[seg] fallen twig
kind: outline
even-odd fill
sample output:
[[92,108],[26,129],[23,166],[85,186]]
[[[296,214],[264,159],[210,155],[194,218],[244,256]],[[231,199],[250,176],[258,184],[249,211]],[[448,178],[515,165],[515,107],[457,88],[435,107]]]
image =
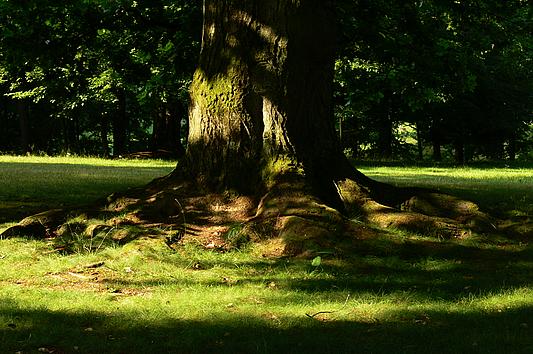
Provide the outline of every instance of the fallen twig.
[[307,313],[305,314],[307,317],[315,319],[314,318],[314,317],[320,314],[331,313],[337,312],[335,311],[321,311],[311,315]]
[[319,315],[320,314],[329,314],[341,311],[347,304],[348,301],[350,297],[350,294],[348,294],[343,305],[340,309],[333,311],[320,311],[315,313],[311,315],[311,314],[306,313],[304,314],[308,317],[316,320],[315,316]]

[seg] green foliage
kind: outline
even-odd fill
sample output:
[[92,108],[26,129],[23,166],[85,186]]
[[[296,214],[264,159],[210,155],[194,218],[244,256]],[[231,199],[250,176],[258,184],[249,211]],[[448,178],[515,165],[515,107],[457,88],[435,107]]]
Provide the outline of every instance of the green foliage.
[[312,260],[311,265],[314,267],[318,267],[320,266],[322,262],[322,258],[319,256],[316,257]]
[[[29,130],[39,125],[39,134],[56,138],[40,141],[33,136],[35,148],[53,153],[65,149],[81,152],[86,149],[93,153],[106,153],[113,117],[120,113],[120,94],[126,97],[128,120],[126,135],[133,141],[140,141],[147,149],[154,117],[161,108],[187,101],[187,87],[196,62],[200,32],[200,16],[198,3],[185,1],[127,2],[114,2],[95,0],[77,2],[37,1],[31,0],[26,2],[3,1],[0,7],[2,22],[0,29],[0,96],[7,97],[1,104],[16,107],[16,100],[31,100]],[[0,115],[3,124],[16,127],[16,116],[2,111]],[[0,151],[14,145],[11,138],[0,144]],[[44,109],[35,105],[37,101]]]
[[235,224],[230,227],[228,231],[224,235],[224,239],[230,248],[238,249],[242,249],[246,247],[250,243],[251,239],[242,224],[238,223],[240,224]]
[[[340,27],[335,71],[337,120],[344,147],[358,157],[427,157],[428,145],[464,150],[465,158],[528,159],[532,148],[530,141],[533,43],[529,4],[523,0],[470,2],[364,0],[366,1],[338,1]],[[172,130],[158,127],[158,118],[167,113],[179,122],[186,119],[189,90],[199,51],[201,30],[200,1],[113,1],[91,0],[74,2],[45,0],[7,1],[0,2],[0,136],[0,151],[20,151],[35,150],[55,154],[66,151],[110,156],[115,143],[123,138],[126,150],[158,149],[159,131]],[[214,79],[209,86],[198,78],[192,90],[209,88],[214,94],[205,98],[205,105],[232,105],[235,101],[227,82]],[[407,147],[398,136],[399,129],[406,124],[417,126],[419,147]],[[22,131],[20,117],[23,111],[27,112],[27,136]],[[119,116],[127,118],[122,126],[118,121]]]
[[420,143],[470,145],[470,155],[493,158],[514,157],[518,152],[527,153],[528,147],[515,143],[524,137],[524,126],[531,123],[531,87],[533,68],[530,59],[533,51],[529,5],[524,1],[488,2],[464,2],[408,1],[402,2],[382,1],[339,2],[343,37],[340,56],[336,64],[337,119],[343,126],[343,145],[356,153],[369,147],[374,157],[391,158],[387,151],[392,148],[405,155],[394,135],[397,127],[405,123],[416,124],[420,132]]

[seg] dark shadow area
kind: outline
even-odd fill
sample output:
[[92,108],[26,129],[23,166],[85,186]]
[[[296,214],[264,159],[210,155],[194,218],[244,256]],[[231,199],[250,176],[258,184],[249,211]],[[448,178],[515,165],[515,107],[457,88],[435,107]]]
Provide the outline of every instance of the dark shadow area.
[[[317,298],[324,294],[349,293],[355,298],[362,294],[388,295],[394,293],[408,293],[410,297],[423,301],[445,301],[454,302],[473,294],[477,296],[505,292],[532,286],[533,280],[533,248],[529,247],[518,251],[511,251],[500,249],[483,249],[455,244],[426,241],[418,242],[408,242],[403,244],[386,241],[378,242],[372,241],[367,243],[363,242],[345,258],[334,258],[328,261],[326,256],[320,268],[311,267],[311,260],[282,258],[274,260],[267,259],[250,262],[226,261],[222,259],[194,261],[187,257],[154,256],[160,263],[167,263],[178,268],[185,268],[193,263],[197,265],[197,272],[208,272],[211,268],[234,269],[248,269],[248,275],[239,276],[236,285],[266,285],[273,281],[278,288],[294,291],[297,297],[307,294],[316,294]],[[183,278],[169,275],[137,280],[103,280],[107,286],[115,289],[152,287],[160,285],[176,285],[180,287],[186,287],[199,284],[197,277]],[[209,287],[223,287],[235,285],[222,278],[216,280],[210,279],[201,280],[200,284]],[[287,280],[286,273],[301,275]],[[284,295],[279,305],[291,300]]]
[[0,201],[1,206],[0,211],[0,223],[18,222],[19,221],[26,216],[36,214],[50,209],[50,206],[43,205],[36,203],[33,205],[20,205],[20,203],[9,203],[9,204]]
[[[530,353],[533,349],[533,331],[530,324],[533,313],[533,306],[522,306],[493,313],[475,310],[462,313],[433,311],[421,309],[412,311],[392,312],[389,321],[365,323],[361,322],[310,319],[303,314],[297,318],[281,318],[277,321],[240,315],[235,313],[219,314],[206,321],[195,321],[166,318],[139,321],[135,314],[107,317],[105,313],[52,311],[20,308],[11,299],[2,299],[0,307],[0,317],[10,319],[0,327],[0,351],[7,353],[21,351],[25,353],[51,352],[57,353],[312,353]],[[348,311],[358,311],[351,307]]]

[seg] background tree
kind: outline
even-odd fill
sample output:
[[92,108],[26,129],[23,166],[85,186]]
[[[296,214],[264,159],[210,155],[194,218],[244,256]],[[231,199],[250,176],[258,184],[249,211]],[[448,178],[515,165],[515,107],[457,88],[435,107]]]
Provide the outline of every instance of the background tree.
[[[460,163],[466,158],[527,158],[531,146],[527,137],[531,132],[531,30],[530,11],[526,1],[478,2],[410,1],[399,3],[387,0],[361,1],[337,3],[341,25],[337,37],[336,90],[337,131],[343,136],[342,146],[362,157],[379,158],[426,158],[426,146],[432,146],[435,159],[455,157]],[[171,151],[178,155],[184,151],[181,143],[186,140],[185,124],[188,104],[188,88],[196,62],[201,20],[199,2],[169,1],[112,2],[93,0],[81,2],[23,1],[5,0],[0,5],[0,15],[4,24],[0,30],[3,107],[1,120],[6,132],[0,149],[54,153],[67,151],[106,155],[151,149]]]
[[[495,126],[494,132],[503,125],[516,132],[525,130],[515,128],[529,125],[531,114],[519,109],[517,105],[503,102],[503,97],[522,102],[524,107],[531,107],[530,86],[520,79],[531,78],[531,45],[529,9],[525,1],[497,2],[460,2],[408,1],[400,4],[388,1],[358,1],[344,6],[341,18],[343,33],[340,56],[337,63],[337,97],[342,109],[338,109],[339,120],[351,126],[358,126],[361,131],[359,146],[370,145],[378,156],[389,158],[391,147],[405,156],[405,152],[398,149],[398,134],[393,134],[393,143],[386,142],[391,135],[386,133],[392,125],[393,130],[406,123],[417,126],[418,141],[427,142],[434,147],[434,156],[440,160],[441,145],[448,144],[455,146],[456,158],[462,161],[466,144],[472,156],[499,157],[488,153],[487,146],[500,145],[507,138],[478,132],[481,120],[485,122],[484,126]],[[497,113],[486,102],[493,102],[499,107],[515,107],[505,112],[522,112],[511,118],[501,110]],[[485,99],[489,88],[499,93],[495,101]],[[508,59],[519,61],[511,64]]]
[[[28,112],[19,115],[21,123],[16,135],[31,141],[20,145],[51,153],[62,151],[107,154],[112,151],[116,155],[132,150],[146,150],[149,146],[164,147],[177,153],[180,149],[179,123],[185,116],[187,86],[197,57],[198,36],[201,21],[198,3],[161,1],[111,2],[94,0],[81,2],[29,1],[5,1],[0,4],[0,15],[5,23],[0,30],[0,66],[2,70],[2,96],[12,98],[12,102],[5,100],[8,106],[28,106],[23,109],[10,108],[9,111]],[[173,141],[173,147],[167,142],[161,143],[165,138],[153,133],[157,115],[173,122],[166,131],[175,133],[169,139]],[[13,115],[7,114],[2,117],[8,126],[14,126]]]

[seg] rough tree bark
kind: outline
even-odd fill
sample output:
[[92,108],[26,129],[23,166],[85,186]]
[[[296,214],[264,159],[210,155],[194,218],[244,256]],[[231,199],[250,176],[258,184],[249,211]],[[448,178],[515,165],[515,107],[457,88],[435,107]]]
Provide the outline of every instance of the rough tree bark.
[[[256,216],[283,215],[286,204],[280,201],[281,196],[299,196],[300,210],[318,211],[312,206],[319,202],[341,214],[357,213],[382,226],[404,226],[426,230],[439,226],[453,234],[459,229],[449,217],[458,217],[460,201],[447,198],[448,204],[439,202],[438,194],[414,189],[399,189],[371,180],[352,167],[344,155],[334,129],[332,91],[335,50],[336,27],[334,2],[321,0],[293,1],[268,0],[258,1],[226,0],[205,0],[203,43],[199,68],[195,74],[191,90],[190,134],[186,170],[201,183],[217,190],[232,189],[244,194],[262,191],[263,195]],[[480,214],[474,204],[462,204],[471,216]],[[299,187],[309,199],[305,202],[300,193],[295,192]],[[268,213],[265,204],[275,211]],[[291,205],[299,204],[294,197]],[[285,166],[280,168],[280,161],[285,161]],[[287,189],[287,175],[291,183]],[[417,212],[426,212],[429,216]]]
[[273,160],[284,158],[302,165],[306,172],[306,178],[314,184],[316,191],[333,192],[333,183],[348,165],[337,141],[333,120],[332,84],[334,59],[335,27],[332,2],[326,1],[206,1],[203,45],[199,67],[195,74],[191,90],[192,99],[187,167],[193,175],[199,176],[221,188],[234,188],[243,193],[255,190],[262,177],[262,169]]

